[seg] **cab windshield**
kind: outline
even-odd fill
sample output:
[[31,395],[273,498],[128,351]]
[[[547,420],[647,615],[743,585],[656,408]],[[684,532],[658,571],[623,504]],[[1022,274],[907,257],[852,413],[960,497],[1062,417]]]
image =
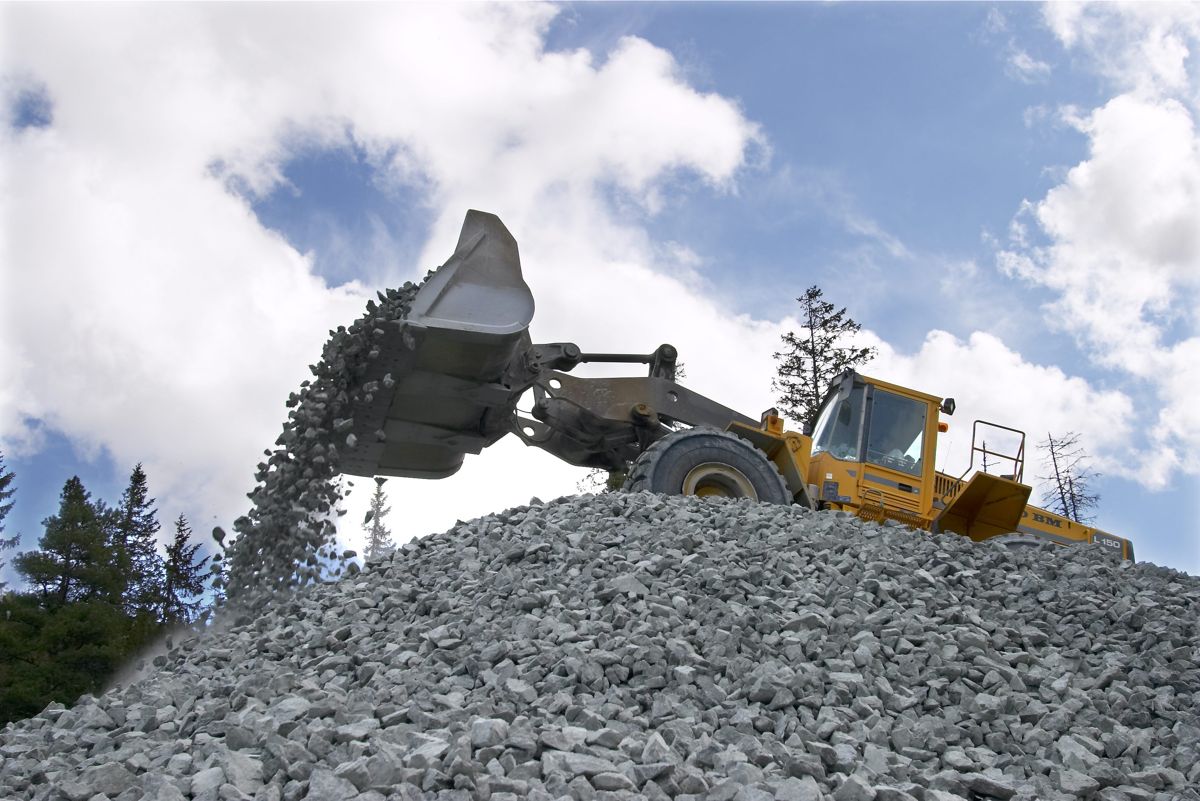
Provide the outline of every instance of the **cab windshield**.
[[866,449],[866,461],[871,463],[916,476],[922,475],[922,460],[927,404],[877,388],[874,390]]
[[864,387],[858,384],[846,397],[832,399],[821,412],[814,429],[812,453],[827,452],[836,458],[849,461],[859,461],[859,436],[862,418]]

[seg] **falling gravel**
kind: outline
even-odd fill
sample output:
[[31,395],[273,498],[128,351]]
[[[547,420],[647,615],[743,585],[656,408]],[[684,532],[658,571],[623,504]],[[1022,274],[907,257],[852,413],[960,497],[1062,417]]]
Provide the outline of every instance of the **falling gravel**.
[[0,732],[0,798],[84,801],[484,799],[704,799],[744,801],[950,801],[954,799],[1200,799],[1200,579],[1150,565],[1119,563],[1090,546],[1022,550],[865,522],[849,515],[748,502],[619,493],[563,499],[483,517],[418,541],[338,582],[304,586],[254,615],[230,612],[157,659],[157,672],[68,709],[57,704]]
[[[355,418],[355,411],[369,405],[375,393],[386,391],[393,378],[380,367],[383,344],[400,329],[420,286],[409,282],[399,289],[390,289],[368,302],[364,314],[350,326],[330,331],[319,362],[309,368],[313,376],[286,400],[290,410],[274,449],[265,451],[266,460],[257,466],[251,512],[235,521],[236,538],[225,550],[225,578],[218,578],[230,599],[246,606],[260,605],[281,591],[320,580],[332,568],[335,572],[354,564],[336,548],[336,519],[343,494],[339,478],[340,449],[352,448],[360,435],[383,439],[383,432]],[[224,532],[218,528],[213,535],[224,547]]]

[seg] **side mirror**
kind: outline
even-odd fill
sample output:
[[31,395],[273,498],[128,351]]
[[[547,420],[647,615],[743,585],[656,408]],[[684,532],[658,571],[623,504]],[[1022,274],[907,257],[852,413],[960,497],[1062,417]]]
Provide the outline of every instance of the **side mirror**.
[[948,415],[953,415],[956,407],[955,400],[952,398],[945,398],[941,404],[940,411]]

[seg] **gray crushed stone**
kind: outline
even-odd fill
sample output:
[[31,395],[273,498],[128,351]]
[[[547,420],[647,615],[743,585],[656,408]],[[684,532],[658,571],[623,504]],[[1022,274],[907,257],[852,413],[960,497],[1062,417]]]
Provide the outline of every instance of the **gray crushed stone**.
[[[354,408],[364,396],[380,391],[377,381],[366,380],[387,330],[402,323],[420,286],[410,282],[398,289],[388,289],[369,302],[362,316],[352,324],[330,331],[319,362],[309,367],[313,376],[287,399],[288,415],[274,449],[264,451],[265,461],[258,463],[249,513],[233,523],[237,538],[225,547],[225,578],[217,577],[229,599],[247,606],[259,605],[278,591],[322,580],[333,564],[333,574],[358,567],[336,548],[337,503],[344,497],[339,479],[339,449],[354,445]],[[220,543],[225,534],[219,529],[213,533]],[[384,375],[381,383],[390,384],[392,378]]]
[[131,801],[484,799],[675,799],[745,801],[883,801],[1200,799],[1200,579],[1147,564],[1119,563],[1090,547],[1010,549],[865,522],[844,514],[729,501],[620,493],[569,498],[483,517],[409,544],[355,576],[302,588],[253,615],[232,609],[158,659],[158,671],[67,709],[58,704],[0,731],[0,798]]

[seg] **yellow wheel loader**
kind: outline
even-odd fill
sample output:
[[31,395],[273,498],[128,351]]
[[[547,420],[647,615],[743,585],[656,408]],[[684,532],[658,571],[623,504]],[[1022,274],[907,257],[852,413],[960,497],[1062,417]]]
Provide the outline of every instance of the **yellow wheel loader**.
[[[934,470],[938,434],[947,428],[938,415],[954,413],[954,399],[944,399],[847,371],[829,388],[811,434],[788,431],[772,409],[755,420],[675,382],[677,351],[665,343],[649,354],[586,353],[574,343],[533,344],[528,331],[534,310],[533,296],[523,279],[516,241],[497,216],[469,210],[454,255],[419,288],[407,317],[384,334],[363,385],[371,388],[357,404],[340,469],[354,475],[444,478],[459,470],[466,454],[477,454],[509,433],[573,465],[626,473],[625,490],[756,499],[765,502],[849,511],[869,520],[894,520],[917,528],[958,534],[978,541],[997,538],[1010,545],[1096,543],[1120,558],[1134,559],[1131,542],[1028,504],[1031,488],[1023,483],[1024,433],[978,420],[972,431],[971,467],[957,478]],[[647,365],[647,376],[587,378],[569,374],[576,365],[599,362]],[[1013,453],[999,453],[986,446],[986,432],[997,428],[1018,439]],[[976,455],[1004,466],[1005,475],[973,469]],[[521,412],[517,404],[528,396],[532,409]]]

